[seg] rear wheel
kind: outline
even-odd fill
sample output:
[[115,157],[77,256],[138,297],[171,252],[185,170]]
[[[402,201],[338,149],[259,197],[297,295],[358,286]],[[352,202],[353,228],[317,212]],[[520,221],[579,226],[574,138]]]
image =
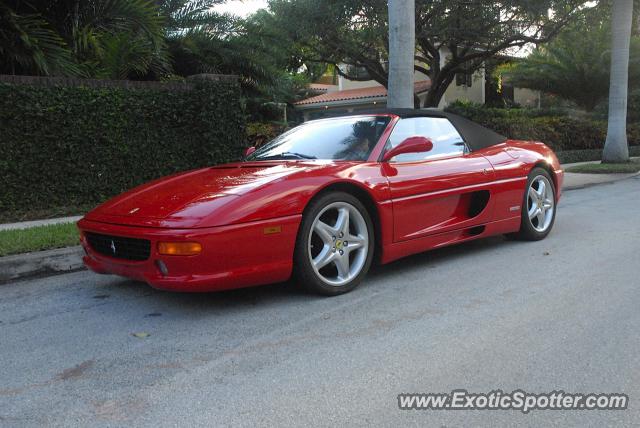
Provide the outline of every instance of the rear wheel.
[[544,239],[549,233],[554,225],[556,213],[556,190],[551,177],[545,169],[537,167],[530,172],[525,193],[521,213],[521,227],[519,232],[513,235],[515,238],[534,241]]
[[360,200],[347,193],[341,192],[333,192],[322,196],[311,203],[303,218],[297,240],[294,258],[296,279],[306,288],[311,291],[325,295],[338,295],[352,290],[359,284],[369,270],[372,261],[374,249],[374,232],[370,215]]

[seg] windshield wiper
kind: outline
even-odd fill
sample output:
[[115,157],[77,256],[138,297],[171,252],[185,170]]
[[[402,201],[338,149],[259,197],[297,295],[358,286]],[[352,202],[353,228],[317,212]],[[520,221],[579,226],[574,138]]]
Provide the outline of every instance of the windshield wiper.
[[298,153],[294,152],[282,152],[282,153],[274,155],[258,158],[258,160],[277,159],[281,159],[279,158],[285,159],[289,158],[298,159],[318,159],[314,156],[311,156]]

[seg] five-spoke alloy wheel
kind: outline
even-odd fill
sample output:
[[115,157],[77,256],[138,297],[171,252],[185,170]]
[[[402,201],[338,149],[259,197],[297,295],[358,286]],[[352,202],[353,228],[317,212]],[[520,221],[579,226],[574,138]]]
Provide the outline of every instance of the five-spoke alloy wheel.
[[553,180],[547,171],[539,167],[535,167],[531,172],[528,179],[522,207],[521,226],[520,231],[513,235],[517,238],[525,240],[539,240],[545,238],[551,230],[555,221],[556,207],[556,191]]
[[349,194],[341,192],[333,192],[326,194],[315,200],[305,212],[298,238],[295,257],[295,271],[297,279],[305,286],[313,291],[328,295],[340,294],[354,289],[369,269],[373,254],[374,233],[370,216],[361,201]]
[[533,179],[528,188],[527,214],[533,228],[538,232],[544,232],[549,228],[554,216],[555,202],[554,200],[555,196],[553,192],[552,186],[548,178],[543,175],[539,175]]

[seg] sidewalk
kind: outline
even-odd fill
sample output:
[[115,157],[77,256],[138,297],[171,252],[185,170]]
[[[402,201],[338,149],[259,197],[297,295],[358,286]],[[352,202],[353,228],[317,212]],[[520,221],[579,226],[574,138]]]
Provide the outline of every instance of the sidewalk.
[[[595,174],[573,173],[565,172],[563,187],[564,191],[579,189],[596,185],[610,183],[640,175],[640,173],[620,174]],[[577,165],[592,164],[598,163],[601,161],[592,161],[590,162],[583,162],[566,164],[562,164],[563,170]]]
[[76,222],[82,218],[82,216],[70,216],[72,217],[52,218],[54,219],[39,220],[11,223],[0,224],[0,231],[7,230],[25,229],[40,226],[68,223],[72,223]]
[[[84,252],[81,246],[77,245],[67,247],[9,255],[0,257],[0,285],[17,279],[43,275],[48,275],[61,272],[71,272],[84,269],[82,259]],[[82,216],[71,216],[59,218],[11,223],[0,224],[0,233],[12,235],[14,230],[25,230],[25,234],[32,232],[28,230],[35,227],[60,224],[72,224],[82,218]]]

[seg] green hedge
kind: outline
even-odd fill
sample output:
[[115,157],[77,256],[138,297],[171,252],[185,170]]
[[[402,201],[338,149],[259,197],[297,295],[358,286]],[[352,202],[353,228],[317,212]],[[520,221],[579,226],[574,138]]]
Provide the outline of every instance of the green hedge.
[[[606,121],[571,117],[558,110],[514,109],[501,109],[487,108],[467,103],[453,103],[447,110],[473,120],[510,138],[516,139],[541,141],[548,145],[556,151],[581,150],[602,150],[606,139],[607,127]],[[628,128],[628,137],[629,145],[634,146],[640,145],[640,125],[636,123],[629,123]]]
[[238,82],[228,81],[195,81],[189,90],[178,91],[155,89],[94,88],[77,86],[62,86],[46,87],[0,83],[0,210],[6,220],[9,212],[15,218],[23,217],[24,212],[55,212],[58,207],[85,207],[99,202],[149,180],[176,172],[228,161],[239,157],[244,138],[243,113]]
[[[589,161],[598,161],[602,159],[602,149],[592,149],[588,150],[571,150],[556,152],[557,156],[561,163],[565,164],[568,163],[584,162]],[[640,146],[629,146],[629,152],[630,156],[635,157],[640,156]]]
[[532,118],[541,117],[564,117],[568,115],[566,110],[559,108],[515,108],[503,108],[489,107],[485,105],[466,101],[458,100],[449,104],[446,110],[464,117],[468,117],[475,121],[484,121],[495,118],[510,119]]

